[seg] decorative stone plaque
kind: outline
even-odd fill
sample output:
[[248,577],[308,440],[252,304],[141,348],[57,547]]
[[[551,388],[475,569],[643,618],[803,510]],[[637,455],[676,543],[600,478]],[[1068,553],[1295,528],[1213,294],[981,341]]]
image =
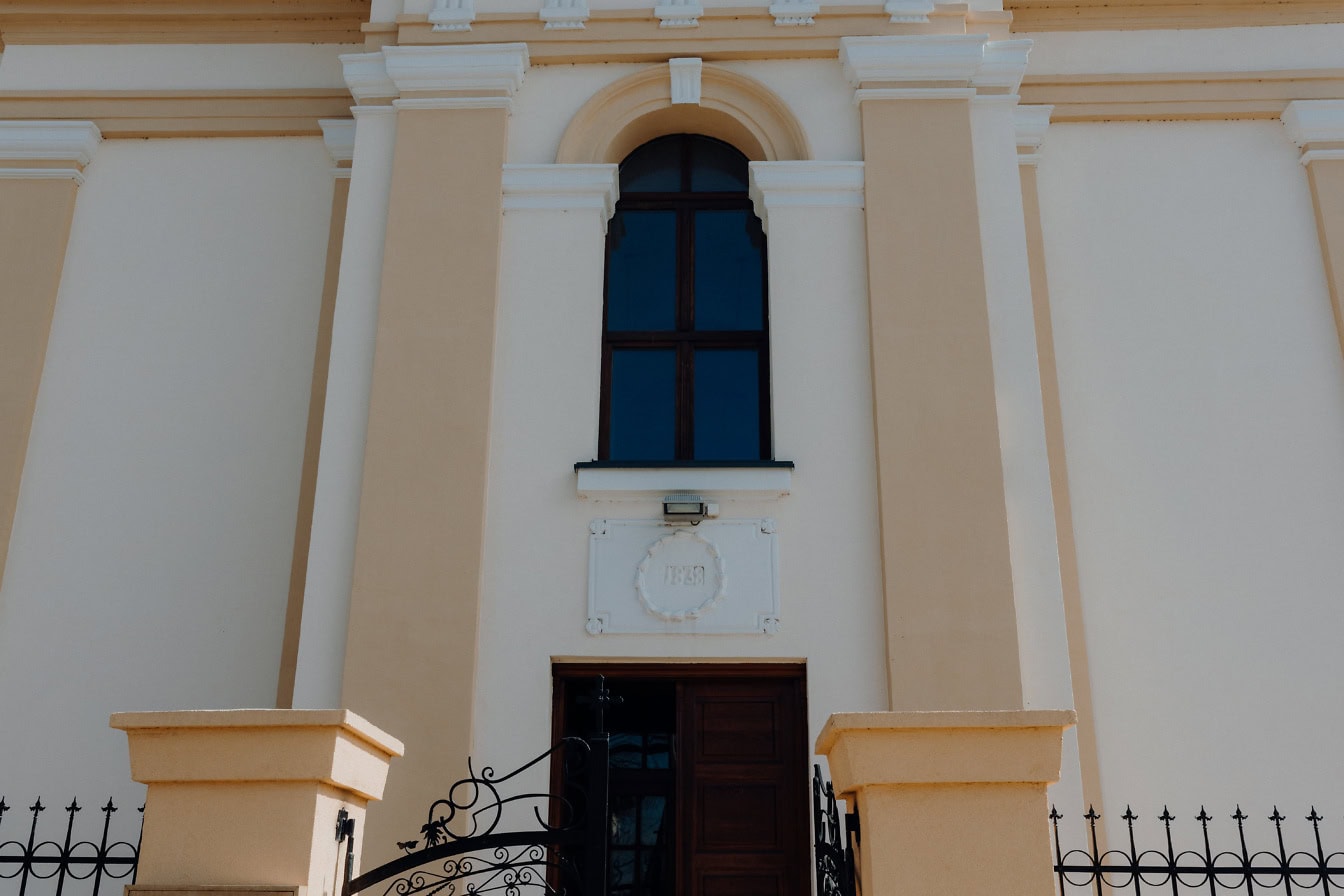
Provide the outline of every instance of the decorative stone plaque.
[[595,635],[609,633],[775,633],[779,626],[776,537],[772,520],[708,520],[694,526],[649,520],[596,520],[590,526],[588,633]]

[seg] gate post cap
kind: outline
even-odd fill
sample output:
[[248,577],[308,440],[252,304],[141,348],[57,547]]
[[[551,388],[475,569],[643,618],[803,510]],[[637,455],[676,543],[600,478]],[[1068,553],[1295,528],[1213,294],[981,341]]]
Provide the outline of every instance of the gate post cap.
[[130,748],[132,779],[145,784],[173,782],[310,781],[324,783],[368,799],[381,799],[390,760],[405,753],[402,742],[346,709],[312,710],[239,709],[116,713],[110,717],[110,726],[126,732]]
[[1073,710],[1019,710],[1009,711],[874,712],[832,714],[817,739],[816,751],[827,756],[837,794],[847,794],[870,786],[960,783],[1051,783],[1059,778],[1063,731],[1077,723]]

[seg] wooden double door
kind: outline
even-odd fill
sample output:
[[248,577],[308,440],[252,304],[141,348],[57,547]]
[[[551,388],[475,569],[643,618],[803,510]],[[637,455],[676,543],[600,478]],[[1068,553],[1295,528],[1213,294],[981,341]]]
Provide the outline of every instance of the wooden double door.
[[599,673],[618,702],[604,711],[611,747],[607,896],[806,896],[810,893],[805,688],[804,667],[792,665],[562,665],[554,666],[556,734],[589,734],[595,717],[586,699]]

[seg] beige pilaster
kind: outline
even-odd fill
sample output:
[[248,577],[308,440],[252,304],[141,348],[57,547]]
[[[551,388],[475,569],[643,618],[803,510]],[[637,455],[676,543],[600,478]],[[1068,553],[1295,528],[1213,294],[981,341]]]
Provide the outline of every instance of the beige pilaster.
[[502,176],[510,102],[527,66],[526,44],[447,47],[388,47],[383,50],[387,76],[396,88],[396,133],[386,231],[342,694],[343,704],[383,719],[406,739],[409,757],[369,824],[367,842],[374,858],[390,857],[395,842],[414,836],[423,822],[425,781],[450,782],[465,773],[471,738],[488,458],[488,440],[500,247]]
[[890,699],[892,709],[1016,709],[1024,702],[1006,510],[972,127],[975,80],[986,75],[986,41],[981,35],[843,38],[840,57],[860,105],[863,142],[873,383]]
[[353,120],[321,120],[324,142],[333,162],[333,192],[324,282],[314,355],[303,463],[292,556],[290,581],[276,702],[277,708],[289,708],[293,705],[308,564],[331,352],[333,327],[354,147],[355,127]]
[[312,896],[337,893],[345,848],[335,837],[337,815],[343,808],[356,822],[355,836],[361,836],[366,804],[381,797],[391,758],[402,755],[402,743],[347,710],[228,710],[113,714],[110,726],[127,732],[132,779],[148,785],[136,885],[129,888],[194,890],[230,887],[303,888]]
[[73,216],[77,188],[102,136],[93,123],[69,121],[0,121],[0,586],[3,578],[32,419]]
[[1344,100],[1299,100],[1289,103],[1282,117],[1290,137],[1302,150],[1301,161],[1306,169],[1312,195],[1323,259],[1341,346],[1344,351]]
[[842,713],[831,716],[818,738],[815,751],[827,757],[836,794],[858,808],[862,838],[859,869],[864,896],[930,896],[1010,893],[1016,896],[1049,896],[1054,892],[1046,787],[1059,779],[1062,733],[1075,721],[1072,711]]

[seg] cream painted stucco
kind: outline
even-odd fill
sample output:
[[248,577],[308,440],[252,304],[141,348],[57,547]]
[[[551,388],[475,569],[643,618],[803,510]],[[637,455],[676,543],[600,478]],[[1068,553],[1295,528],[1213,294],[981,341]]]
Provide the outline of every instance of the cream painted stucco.
[[329,159],[320,139],[106,142],[80,190],[34,418],[0,606],[0,701],[6,719],[0,741],[9,791],[55,798],[112,793],[129,802],[125,740],[105,726],[113,709],[273,706],[332,191]]
[[202,45],[165,44],[145,45],[19,45],[7,47],[0,65],[0,91],[94,90],[109,91],[298,88],[344,88],[339,54],[360,51],[359,46],[306,44]]
[[1040,195],[1103,791],[1112,813],[1127,803],[1151,817],[1165,803],[1187,818],[1203,803],[1228,813],[1235,802],[1260,816],[1274,804],[1296,817],[1313,804],[1324,813],[1344,809],[1344,793],[1325,745],[1344,735],[1344,707],[1334,683],[1344,671],[1332,633],[1344,572],[1344,369],[1334,332],[1306,179],[1294,148],[1277,122],[1053,125],[1041,151]]
[[1338,69],[1341,64],[1340,46],[1344,41],[1344,24],[1182,30],[1030,33],[1019,35],[1033,40],[1029,77],[1060,74],[1163,73],[1305,69]]
[[775,457],[796,462],[792,493],[776,501],[723,502],[723,517],[772,517],[779,532],[782,627],[777,635],[586,635],[588,522],[602,518],[658,518],[656,501],[601,502],[578,499],[572,464],[596,456],[602,292],[602,238],[595,211],[522,210],[506,212],[497,341],[508,349],[496,352],[488,511],[473,750],[504,766],[549,740],[551,657],[620,657],[680,660],[738,658],[807,660],[810,736],[838,706],[880,710],[886,701],[868,349],[862,210],[857,208],[791,208],[770,214],[771,336]]

